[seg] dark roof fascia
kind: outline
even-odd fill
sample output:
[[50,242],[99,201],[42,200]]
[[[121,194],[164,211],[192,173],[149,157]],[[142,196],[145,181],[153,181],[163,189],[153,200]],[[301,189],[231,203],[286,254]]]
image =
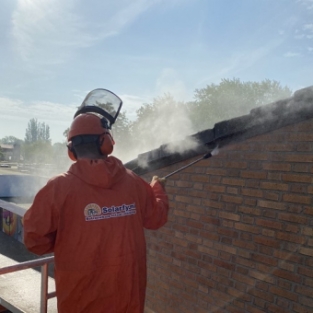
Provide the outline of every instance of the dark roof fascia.
[[[138,158],[125,164],[126,167],[132,170],[139,175],[194,157],[202,153],[206,153],[217,146],[221,147],[238,142],[293,124],[309,119],[313,118],[313,86],[297,90],[292,97],[281,100],[252,109],[249,114],[220,122],[215,124],[213,129],[204,130],[185,138],[190,140],[190,138],[194,139],[199,144],[196,149],[186,151],[182,154],[178,153],[172,153],[169,148],[169,144],[162,145],[157,149],[138,155]],[[184,139],[176,144],[184,147]]]

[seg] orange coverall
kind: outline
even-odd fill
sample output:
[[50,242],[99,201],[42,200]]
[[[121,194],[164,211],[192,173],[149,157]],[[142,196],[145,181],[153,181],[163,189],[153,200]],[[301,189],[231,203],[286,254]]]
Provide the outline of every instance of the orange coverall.
[[124,167],[120,160],[111,156],[104,160],[93,160],[81,159],[74,163],[67,172],[50,179],[46,185],[36,195],[32,205],[24,216],[24,243],[29,250],[40,255],[54,252],[55,259],[55,277],[58,308],[58,313],[142,313],[144,309],[146,282],[146,244],[144,234],[144,229],[158,229],[166,223],[168,212],[168,198],[163,188],[159,182],[154,182],[150,185],[138,176]]

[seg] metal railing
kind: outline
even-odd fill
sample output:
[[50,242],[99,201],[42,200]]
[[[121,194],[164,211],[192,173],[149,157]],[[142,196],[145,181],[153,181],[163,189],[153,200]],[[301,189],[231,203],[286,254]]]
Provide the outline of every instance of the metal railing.
[[50,257],[41,258],[34,260],[19,263],[14,265],[1,268],[0,269],[0,275],[5,274],[6,274],[18,271],[37,267],[41,266],[41,286],[40,307],[40,313],[47,313],[48,304],[47,300],[52,298],[56,296],[56,292],[54,292],[48,293],[48,264],[54,262],[54,256],[50,256]]

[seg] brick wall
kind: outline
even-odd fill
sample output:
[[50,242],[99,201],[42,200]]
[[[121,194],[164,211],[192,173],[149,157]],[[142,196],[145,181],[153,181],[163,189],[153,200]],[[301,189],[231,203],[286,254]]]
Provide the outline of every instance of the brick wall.
[[[290,126],[228,146],[221,150],[218,156],[200,162],[168,179],[167,184],[171,207],[168,223],[158,231],[146,231],[148,251],[148,281],[146,305],[146,312],[168,313],[249,312],[253,313],[268,312],[278,313],[283,312],[313,313],[313,135],[313,119]],[[196,159],[194,158],[145,175],[148,180],[155,174],[162,176]]]

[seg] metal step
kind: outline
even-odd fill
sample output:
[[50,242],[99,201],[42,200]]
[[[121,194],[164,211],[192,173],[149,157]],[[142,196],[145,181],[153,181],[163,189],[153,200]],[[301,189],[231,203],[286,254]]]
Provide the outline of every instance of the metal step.
[[[28,269],[2,275],[0,275],[0,305],[1,305],[14,313],[40,313],[40,302],[41,280],[41,274],[37,271],[33,269]],[[17,264],[18,262],[1,254],[0,255],[0,268]],[[57,302],[56,298],[48,299],[48,313],[57,313]],[[53,278],[49,277],[48,280],[48,292],[52,292],[55,291],[55,283]]]

